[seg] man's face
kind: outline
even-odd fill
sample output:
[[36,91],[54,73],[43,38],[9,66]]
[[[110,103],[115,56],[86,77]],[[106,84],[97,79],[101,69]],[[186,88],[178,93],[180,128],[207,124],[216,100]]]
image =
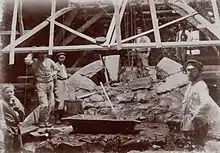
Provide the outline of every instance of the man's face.
[[142,29],[140,28],[137,29],[137,34],[138,34],[142,33]]
[[14,89],[11,87],[6,88],[3,92],[4,98],[7,100],[13,99],[14,97]]
[[197,69],[199,68],[196,68],[196,67],[192,65],[188,65],[186,69],[187,74],[190,81],[194,81],[199,77],[201,72]]
[[60,55],[58,59],[60,63],[63,63],[64,62],[66,57],[64,55]]

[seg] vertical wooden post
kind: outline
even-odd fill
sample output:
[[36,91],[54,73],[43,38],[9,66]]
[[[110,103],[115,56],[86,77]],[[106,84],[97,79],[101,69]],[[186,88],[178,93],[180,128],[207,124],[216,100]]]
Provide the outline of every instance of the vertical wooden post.
[[[120,18],[119,22],[120,20],[120,25],[125,11],[128,0],[123,0],[123,3],[120,5],[122,5],[119,13]],[[117,37],[116,32],[116,28],[113,32],[112,38],[111,39],[111,43],[109,44],[111,44],[115,43],[116,39],[116,35]]]
[[24,28],[23,17],[22,13],[23,15],[22,9],[23,11],[22,0],[19,0],[18,16],[18,20],[19,28],[20,36],[24,35]]
[[219,27],[220,25],[220,18],[217,4],[216,0],[211,0],[214,14],[215,21],[215,25],[216,23]]
[[49,49],[48,54],[51,55],[53,54],[52,50],[53,52],[54,40],[54,22],[55,18],[56,4],[56,0],[50,0],[52,1],[51,12],[50,28],[49,43]]
[[[115,29],[115,23],[116,25],[115,20],[116,22],[115,17],[116,17],[115,14],[114,12],[114,14],[110,24],[106,37],[106,43],[105,41],[104,45],[109,45],[110,42],[114,31]],[[117,2],[119,5],[120,7],[121,5],[123,1],[124,0],[119,0],[119,2]],[[115,6],[115,1],[117,0],[114,0],[113,4],[114,3]]]
[[19,0],[15,0],[14,3],[13,15],[12,19],[11,34],[10,40],[11,44],[9,56],[9,64],[12,65],[14,64],[15,52],[14,50],[15,48],[16,31],[17,17],[18,10]]
[[120,19],[119,8],[120,10],[119,6],[119,2],[118,4],[117,0],[114,0],[114,6],[115,14],[115,18],[116,28],[115,26],[116,30],[115,28],[116,35],[117,49],[117,50],[121,50],[122,48],[121,38],[121,34]]
[[149,0],[150,9],[151,13],[152,22],[154,30],[154,33],[156,45],[157,47],[161,47],[161,39],[159,29],[158,23],[158,19],[156,13],[156,9],[154,0]]

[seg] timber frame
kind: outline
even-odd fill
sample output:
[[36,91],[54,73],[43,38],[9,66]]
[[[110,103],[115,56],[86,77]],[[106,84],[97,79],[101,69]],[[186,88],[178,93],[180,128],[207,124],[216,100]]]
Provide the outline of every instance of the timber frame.
[[[158,23],[156,5],[157,3],[161,3],[161,0],[149,0],[150,9],[153,27],[153,29],[144,32],[140,34],[135,35],[128,38],[122,39],[121,34],[121,21],[126,7],[130,0],[112,0],[112,4],[114,5],[114,14],[106,36],[104,36],[106,40],[103,44],[99,44],[96,39],[83,33],[89,26],[96,22],[99,18],[103,16],[106,12],[102,10],[89,20],[81,27],[76,30],[69,27],[70,23],[67,23],[62,24],[56,21],[57,18],[71,11],[76,10],[76,6],[71,4],[64,8],[60,10],[56,10],[56,0],[52,0],[51,5],[51,16],[31,30],[24,30],[22,24],[23,24],[21,11],[22,7],[22,0],[15,0],[14,5],[12,24],[11,31],[11,35],[10,44],[1,50],[2,53],[9,53],[9,64],[13,64],[15,63],[14,59],[15,53],[45,52],[51,55],[55,52],[60,50],[69,52],[74,51],[80,51],[101,50],[105,51],[112,50],[117,50],[139,48],[158,48],[187,47],[220,46],[220,33],[219,29],[220,25],[220,21],[218,9],[216,0],[211,0],[213,8],[215,23],[211,23],[204,18],[196,11],[185,3],[179,0],[180,1],[167,0],[162,2],[167,4],[178,13],[183,17],[181,17],[172,21],[159,26]],[[211,33],[215,36],[215,39],[210,38],[206,41],[178,42],[161,42],[160,29],[164,28],[171,25],[184,20],[187,20],[195,26],[202,25],[202,30]],[[26,40],[31,37],[42,29],[48,25],[50,25],[49,46],[39,47],[16,47],[20,44]],[[54,38],[54,25],[61,27],[63,31],[65,30],[75,35],[71,35],[62,42],[63,46],[56,46],[59,42],[63,41],[58,38]],[[146,44],[140,43],[127,43],[141,36],[154,32],[155,40],[157,41]],[[83,45],[75,45],[67,46],[67,44],[77,37],[77,36],[87,40],[91,44]],[[20,28],[19,30],[20,36],[17,40],[15,35],[19,33],[16,31],[17,17],[18,15],[18,23]],[[74,20],[70,15],[70,22]],[[218,49],[216,54],[219,55]]]

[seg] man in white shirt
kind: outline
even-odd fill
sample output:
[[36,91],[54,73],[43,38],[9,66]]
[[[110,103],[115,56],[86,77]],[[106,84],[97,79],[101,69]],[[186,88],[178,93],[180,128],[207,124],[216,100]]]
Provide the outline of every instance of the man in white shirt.
[[55,86],[55,107],[56,111],[55,112],[55,116],[56,124],[61,124],[61,119],[63,114],[64,106],[64,100],[68,100],[68,93],[67,80],[68,76],[66,68],[64,64],[64,62],[66,58],[65,53],[61,52],[62,53],[58,53],[57,56],[58,61],[56,63],[60,71],[57,74],[57,80]]
[[33,54],[28,54],[28,55],[25,59],[25,63],[28,65],[32,65],[36,82],[37,93],[39,102],[40,110],[39,127],[49,127],[53,125],[49,122],[49,120],[50,116],[54,110],[55,103],[54,100],[54,81],[56,77],[56,75],[59,70],[59,69],[55,62],[49,58],[48,58],[46,53],[38,53],[38,57],[37,59],[33,59]]
[[216,139],[220,140],[220,109],[219,107],[211,97],[210,97],[208,88],[206,83],[202,80],[201,76],[203,65],[199,62],[195,60],[188,60],[186,63],[186,71],[189,78],[190,83],[187,88],[185,92],[184,98],[182,103],[181,124],[181,130],[185,136],[194,138],[193,139],[195,144],[202,145],[204,144],[204,142],[208,137],[212,139]]
[[[176,42],[186,41],[190,42],[188,41],[192,41],[192,37],[190,32],[188,30],[184,29],[184,27],[180,24],[178,24],[178,28],[179,30],[176,35]],[[186,47],[179,47],[181,48],[176,48],[176,55],[175,55],[181,64],[184,64],[185,63],[187,59],[186,58],[186,51],[187,51]]]
[[[146,72],[145,74],[147,67],[148,69],[149,64],[149,60],[150,50],[152,49],[148,48],[136,48],[132,51],[137,51],[137,66],[140,76],[142,77],[146,76]],[[135,43],[149,43],[151,42],[148,36],[142,36],[137,38],[136,38],[134,42]],[[142,29],[141,27],[137,27],[137,34],[138,34],[142,33]]]

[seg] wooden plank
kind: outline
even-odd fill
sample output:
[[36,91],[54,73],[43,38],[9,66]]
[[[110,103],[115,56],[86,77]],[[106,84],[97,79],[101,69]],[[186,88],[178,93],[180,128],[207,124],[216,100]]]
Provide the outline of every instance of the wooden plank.
[[[121,22],[123,17],[127,4],[128,0],[124,0],[121,8],[120,15],[120,24]],[[116,32],[115,29],[111,40],[111,44],[114,43],[115,43],[116,37]]]
[[[116,46],[110,46],[112,47],[97,45],[75,45],[73,46],[54,46],[53,50],[56,52],[58,52],[61,50],[68,52],[77,51],[93,51],[97,50],[104,51],[115,50],[117,49]],[[216,46],[220,46],[220,40],[213,40],[211,41],[202,41],[184,42],[161,42],[162,48],[167,48],[186,47],[199,47]],[[156,48],[156,43],[152,42],[150,43],[135,43],[137,44],[131,43],[126,43],[122,44],[122,49],[144,48]],[[15,48],[15,52],[18,53],[28,53],[31,51],[34,53],[40,52],[44,52],[48,51],[49,47],[18,47],[20,48]],[[9,53],[10,51],[10,49],[2,51],[2,53]]]
[[215,22],[216,25],[219,26],[220,26],[220,18],[217,4],[216,0],[211,0],[212,5],[214,14]]
[[18,16],[18,20],[19,28],[20,36],[24,35],[24,29],[23,16],[23,11],[22,0],[19,0]]
[[[78,11],[78,9],[76,9],[74,10],[69,12],[68,15],[63,24],[67,26],[70,26]],[[66,31],[67,30],[61,29],[60,30],[56,35],[55,40],[55,44],[58,45],[61,43],[62,43],[62,41],[64,38]]]
[[14,64],[14,58],[15,54],[14,50],[15,46],[16,32],[17,17],[19,2],[20,1],[16,0],[14,2],[14,7],[12,20],[11,33],[12,31],[10,41],[12,45],[11,45],[10,49],[11,49],[9,56],[9,63],[10,65]]
[[53,50],[54,38],[54,24],[55,18],[56,4],[56,0],[52,0],[51,9],[51,13],[50,28],[49,43],[49,48],[48,55],[52,55],[53,54]]
[[84,34],[70,28],[56,21],[54,21],[55,24],[60,27],[74,34],[79,36],[80,37],[85,39],[93,43],[96,43],[96,40],[93,38]]
[[[100,12],[96,14],[84,24],[79,28],[78,27],[77,31],[82,33],[83,32],[87,29],[102,17],[105,13],[105,11],[103,10],[101,11]],[[72,41],[78,36],[76,35],[71,35],[67,37],[62,43],[63,45],[67,45],[68,44]]]
[[155,5],[154,0],[149,0],[150,9],[151,13],[152,22],[154,31],[154,33],[156,44],[157,47],[161,47],[161,39],[158,25],[158,21],[156,13],[156,9]]
[[[44,21],[35,27],[31,30],[26,33],[22,36],[17,39],[16,39],[14,43],[15,47],[23,42],[32,36],[39,31],[45,27],[49,24],[49,21],[46,20]],[[64,8],[60,10],[55,13],[55,18],[57,18],[73,9],[75,7],[67,7],[69,8]],[[12,46],[11,45],[10,43],[9,45],[2,49],[2,51],[6,50],[10,50],[8,49]],[[50,20],[50,17],[49,18]]]
[[[176,23],[186,19],[190,17],[195,15],[196,14],[198,13],[196,12],[191,14],[190,14],[177,19],[164,24],[160,26],[159,25],[159,29],[160,29],[164,28],[168,26]],[[154,29],[150,29],[152,30],[149,30],[140,34],[135,35],[130,37],[123,40],[122,39],[122,43],[124,43],[137,38],[145,35],[150,33],[154,31]]]
[[[114,14],[110,24],[106,37],[106,42],[103,44],[108,45],[109,45],[112,35],[114,31],[115,25],[115,16]],[[119,0],[119,6],[121,6],[121,5],[123,1],[124,0]]]
[[120,16],[119,11],[120,7],[117,1],[118,0],[114,0],[114,4],[115,16],[115,31],[114,29],[115,32],[113,33],[116,33],[117,50],[121,50],[122,49],[121,36],[121,29],[120,24],[121,20],[120,22]]

